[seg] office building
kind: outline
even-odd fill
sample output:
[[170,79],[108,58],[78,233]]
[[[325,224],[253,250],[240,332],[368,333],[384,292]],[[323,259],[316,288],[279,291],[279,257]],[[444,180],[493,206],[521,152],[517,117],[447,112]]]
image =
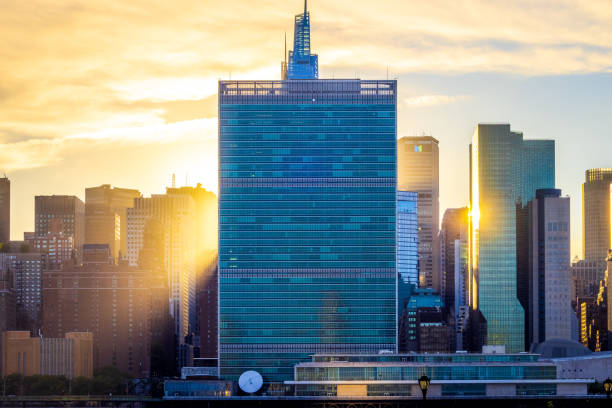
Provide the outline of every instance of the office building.
[[[93,369],[108,366],[116,367],[121,371],[137,377],[148,376],[150,372],[151,348],[151,318],[155,308],[163,306],[163,302],[152,298],[152,287],[156,284],[151,272],[134,267],[94,262],[90,264],[85,255],[82,266],[65,267],[61,269],[45,271],[43,278],[43,294],[44,304],[42,333],[49,337],[64,337],[68,332],[85,331],[93,333]],[[111,255],[107,246],[107,259]]]
[[529,259],[528,264],[529,296],[525,311],[528,323],[526,329],[528,344],[539,343],[552,339],[572,339],[571,324],[571,314],[570,281],[569,271],[570,263],[570,197],[561,197],[561,191],[554,189],[539,189],[536,193],[536,197],[529,202],[526,207],[528,222]]
[[133,206],[134,199],[142,196],[138,190],[113,187],[106,184],[97,187],[87,188],[85,192],[85,243],[90,244],[104,244],[109,245],[112,255],[116,263],[121,258],[125,257],[127,252],[127,221],[126,210]]
[[612,168],[598,168],[585,171],[585,182],[582,189],[583,239],[583,256],[586,261],[601,261],[606,259],[607,251],[612,247],[611,234],[611,207],[612,185]]
[[50,234],[62,240],[66,240],[72,236],[72,243],[77,259],[81,259],[81,248],[84,242],[85,236],[85,223],[84,219],[85,209],[84,203],[76,196],[58,195],[50,196],[35,196],[35,226],[34,237],[43,239],[51,238]]
[[10,239],[10,181],[6,176],[0,179],[0,243],[7,243]]
[[236,378],[244,371],[254,369],[261,372],[266,382],[283,380],[291,377],[293,364],[318,350],[365,352],[396,348],[395,297],[396,270],[395,265],[395,149],[396,81],[325,80],[303,81],[221,81],[219,98],[220,122],[219,268],[220,340],[220,373],[223,378]]
[[522,133],[511,131],[509,124],[478,124],[474,133],[470,150],[470,269],[468,279],[469,305],[472,310],[478,309],[486,320],[488,343],[492,345],[505,345],[511,353],[525,350],[525,331],[524,310],[518,298],[517,278],[522,271],[517,271],[517,206],[534,199],[537,188],[554,188],[554,142],[547,140],[524,141]]
[[398,168],[397,172],[398,184],[398,190],[418,192],[418,211],[419,245],[418,249],[419,259],[420,287],[428,287],[440,292],[439,250],[438,245],[439,223],[439,155],[438,142],[435,138],[428,136],[421,137],[402,137],[397,143],[397,154]]
[[[461,292],[461,288],[456,288],[455,282],[458,278],[460,281],[460,286],[464,284],[464,276],[456,276],[456,264],[455,260],[458,255],[461,259],[461,250],[467,248],[468,228],[469,228],[468,215],[468,207],[447,209],[444,213],[439,238],[440,255],[441,287],[440,293],[449,312],[453,315],[457,308],[455,306],[455,295],[456,289]],[[457,265],[459,274],[465,273],[461,265]],[[465,304],[465,302],[459,299],[460,304]]]
[[[235,380],[245,370],[258,370],[266,383],[292,379],[294,363],[307,360],[313,352],[373,352],[396,349],[396,269],[395,264],[396,162],[396,81],[290,79],[285,81],[221,81],[219,85],[220,190],[219,199],[219,333],[220,377]],[[293,55],[307,51],[305,38],[295,42]]]
[[2,335],[3,346],[2,353],[2,375],[19,374],[24,376],[43,375],[65,376],[69,379],[80,377],[93,378],[93,334],[88,332],[69,332],[62,338],[50,338],[39,336],[31,337],[30,332],[24,331],[4,331]]
[[133,208],[127,209],[127,259],[130,265],[137,265],[140,258],[140,252],[145,242],[145,231],[149,224],[154,223],[162,230],[163,242],[163,255],[158,258],[164,262],[163,268],[167,275],[169,290],[169,310],[174,319],[174,329],[177,344],[184,344],[187,336],[195,332],[196,310],[196,255],[195,251],[196,235],[196,212],[194,199],[188,194],[174,194],[170,189],[168,194],[162,195],[153,195],[149,198],[141,197],[134,200]]

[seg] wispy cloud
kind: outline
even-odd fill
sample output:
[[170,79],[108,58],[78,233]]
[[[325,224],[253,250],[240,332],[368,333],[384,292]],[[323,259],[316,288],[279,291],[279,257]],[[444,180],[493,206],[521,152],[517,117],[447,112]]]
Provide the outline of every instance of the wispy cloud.
[[459,101],[467,99],[468,97],[464,95],[457,96],[447,95],[422,95],[408,98],[404,99],[404,104],[410,107],[426,107],[433,106],[450,104]]

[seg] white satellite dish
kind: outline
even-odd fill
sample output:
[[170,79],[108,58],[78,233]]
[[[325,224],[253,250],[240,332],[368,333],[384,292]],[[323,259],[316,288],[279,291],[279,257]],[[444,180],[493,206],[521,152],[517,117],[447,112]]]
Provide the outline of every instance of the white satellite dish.
[[240,389],[246,393],[252,394],[258,391],[262,387],[263,383],[263,378],[258,372],[250,370],[243,373],[240,375],[238,382]]

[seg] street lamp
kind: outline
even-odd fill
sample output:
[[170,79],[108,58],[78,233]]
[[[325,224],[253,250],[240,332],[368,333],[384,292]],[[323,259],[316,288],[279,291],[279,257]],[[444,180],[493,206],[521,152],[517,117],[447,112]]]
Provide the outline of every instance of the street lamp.
[[428,388],[430,384],[430,380],[428,376],[424,375],[418,379],[419,386],[422,392],[423,398],[425,401],[428,389]]
[[610,399],[610,396],[612,392],[612,380],[609,378],[607,378],[603,383],[603,387],[608,399]]

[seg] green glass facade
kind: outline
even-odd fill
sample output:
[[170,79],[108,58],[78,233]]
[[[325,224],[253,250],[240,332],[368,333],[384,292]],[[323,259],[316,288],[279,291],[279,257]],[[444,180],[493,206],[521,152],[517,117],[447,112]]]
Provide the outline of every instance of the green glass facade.
[[470,154],[470,275],[468,284],[471,308],[479,308],[487,322],[487,343],[493,345],[505,345],[509,353],[524,350],[525,332],[524,311],[517,297],[517,286],[524,282],[517,282],[517,206],[534,198],[536,188],[554,188],[554,142],[546,140],[534,140],[524,141],[522,133],[512,132],[509,124],[479,124],[474,133]]
[[236,380],[243,371],[252,370],[260,371],[266,383],[293,379],[293,366],[318,352],[377,352],[382,349],[396,350],[396,225],[396,81],[322,80],[284,81],[220,81],[219,92],[219,333],[220,377]]

